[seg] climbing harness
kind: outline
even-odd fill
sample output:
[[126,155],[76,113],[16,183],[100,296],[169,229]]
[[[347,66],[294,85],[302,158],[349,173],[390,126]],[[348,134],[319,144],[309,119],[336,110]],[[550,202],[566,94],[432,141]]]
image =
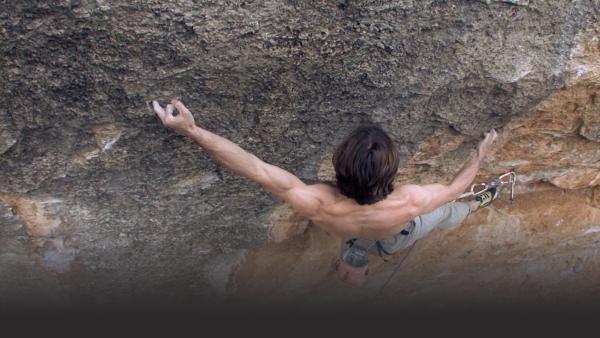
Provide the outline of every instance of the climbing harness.
[[[514,168],[508,172],[494,178],[487,182],[473,184],[469,192],[465,192],[457,198],[460,199],[468,197],[473,196],[477,197],[491,191],[492,195],[496,193],[496,189],[498,194],[508,185],[510,188],[510,195],[509,200],[512,205],[514,198],[514,190],[515,184],[517,180],[517,176]],[[490,196],[490,197],[495,198],[495,196]],[[489,197],[484,199],[487,200]]]

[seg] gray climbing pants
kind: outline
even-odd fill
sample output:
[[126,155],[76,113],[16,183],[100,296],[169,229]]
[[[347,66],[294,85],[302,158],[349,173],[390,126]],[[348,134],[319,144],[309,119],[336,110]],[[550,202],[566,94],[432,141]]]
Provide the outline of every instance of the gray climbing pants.
[[470,208],[468,203],[460,202],[451,202],[445,204],[429,213],[418,216],[408,223],[403,232],[389,236],[377,241],[364,239],[357,239],[350,244],[346,239],[342,244],[342,252],[352,245],[359,245],[367,250],[370,254],[379,254],[378,241],[383,254],[391,255],[400,250],[407,248],[418,240],[426,236],[429,232],[435,228],[444,229],[450,229],[457,226],[463,222],[470,213]]

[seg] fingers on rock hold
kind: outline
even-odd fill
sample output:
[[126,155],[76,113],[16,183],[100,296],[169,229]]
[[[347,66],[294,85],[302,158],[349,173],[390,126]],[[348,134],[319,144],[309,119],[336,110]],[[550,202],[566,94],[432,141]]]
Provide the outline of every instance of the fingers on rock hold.
[[157,101],[152,101],[152,104],[154,112],[158,115],[161,120],[163,120],[166,114],[164,110]]
[[191,113],[184,104],[180,101],[176,99],[173,99],[172,102],[177,110],[179,111],[177,112],[187,115],[191,115]]
[[177,116],[178,112],[175,110],[175,106],[172,104],[168,104],[166,109],[167,113],[167,115],[172,116]]

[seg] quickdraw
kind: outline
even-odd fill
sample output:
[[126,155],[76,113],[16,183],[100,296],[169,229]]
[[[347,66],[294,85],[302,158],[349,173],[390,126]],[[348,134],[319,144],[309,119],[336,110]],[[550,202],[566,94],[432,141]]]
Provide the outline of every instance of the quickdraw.
[[509,198],[511,205],[514,199],[515,184],[517,180],[515,169],[511,169],[510,171],[506,173],[492,179],[488,182],[478,183],[472,185],[470,191],[462,194],[458,199],[473,196],[477,196],[482,194],[490,189],[495,187],[500,189],[508,184],[510,187],[510,198]]

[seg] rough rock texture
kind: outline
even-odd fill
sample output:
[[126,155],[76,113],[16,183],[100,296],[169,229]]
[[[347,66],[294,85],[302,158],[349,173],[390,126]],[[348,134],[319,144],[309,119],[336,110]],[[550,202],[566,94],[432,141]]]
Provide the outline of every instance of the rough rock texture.
[[[331,177],[328,159],[335,144],[358,124],[373,122],[383,125],[398,143],[403,162],[400,181],[421,181],[449,177],[460,166],[480,133],[492,127],[502,128],[503,145],[481,176],[522,165],[523,182],[547,181],[564,188],[580,188],[599,184],[597,142],[599,138],[598,103],[593,85],[598,83],[597,1],[235,1],[82,1],[0,2],[0,183],[0,305],[11,301],[110,304],[146,296],[152,299],[218,299],[227,293],[244,294],[246,266],[254,266],[262,281],[278,279],[300,294],[319,279],[307,274],[299,280],[280,274],[281,263],[293,258],[285,249],[268,261],[278,268],[269,275],[252,263],[258,252],[249,250],[272,241],[284,246],[310,235],[289,236],[303,232],[307,224],[258,187],[221,170],[208,156],[186,140],[163,128],[150,111],[148,101],[179,96],[190,107],[200,125],[227,137],[270,163],[282,166],[308,182]],[[322,240],[334,246],[315,247],[313,242],[300,242],[305,261],[328,272],[330,261],[319,259],[337,251],[335,241]],[[412,267],[414,281],[435,269],[435,255],[425,255]],[[453,263],[473,269],[479,264],[493,265],[496,261],[483,254],[477,262],[454,257]],[[516,249],[498,235],[497,245],[518,257]],[[467,233],[446,247],[466,249]],[[539,247],[554,245],[555,237],[541,237]],[[575,219],[573,228],[587,226],[592,218]],[[559,254],[568,255],[587,247],[577,244]],[[528,245],[521,237],[511,237],[516,245]]]
[[[404,249],[387,264],[377,257],[371,257],[371,270],[367,284],[361,289],[353,289],[336,280],[333,268],[339,253],[339,240],[315,227],[309,226],[300,237],[291,232],[287,239],[251,251],[236,275],[237,297],[265,302],[308,300],[316,303],[327,300],[344,304],[356,302],[375,302],[399,304],[412,308],[454,309],[458,306],[491,305],[512,307],[516,304],[532,304],[549,309],[563,309],[566,304],[579,308],[599,303],[600,295],[596,282],[600,272],[597,256],[600,239],[600,145],[597,139],[589,136],[600,113],[597,97],[600,93],[600,47],[597,31],[592,30],[580,35],[571,65],[572,73],[565,88],[554,93],[527,112],[513,119],[501,128],[498,140],[475,182],[481,182],[516,167],[519,174],[515,200],[512,205],[508,201],[508,190],[504,190],[499,201],[471,216],[461,227],[447,231],[434,230],[430,236],[418,242],[412,252]],[[471,144],[468,137],[449,128],[439,130],[421,143],[412,157],[399,172],[398,183],[416,181],[427,183],[450,180]],[[323,179],[330,179],[333,174],[326,158],[319,173]],[[292,229],[289,224],[282,222],[280,229]]]

